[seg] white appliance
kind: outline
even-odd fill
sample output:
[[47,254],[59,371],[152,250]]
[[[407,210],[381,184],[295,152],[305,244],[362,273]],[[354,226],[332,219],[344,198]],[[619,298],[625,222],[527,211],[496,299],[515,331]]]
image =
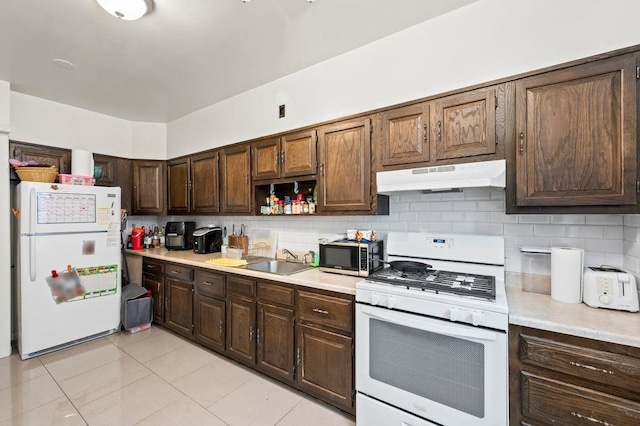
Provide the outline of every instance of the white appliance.
[[599,308],[622,310],[633,312],[639,312],[638,291],[634,275],[615,267],[607,266],[604,265],[599,267],[585,267],[583,275],[583,302],[589,306]]
[[28,182],[21,182],[17,188],[19,246],[18,251],[18,348],[23,360],[114,332],[119,328],[121,288],[120,219],[120,188],[113,188]]
[[505,188],[506,180],[506,160],[493,160],[489,161],[426,167],[411,169],[377,172],[377,193],[382,194],[388,194],[405,191],[419,191],[428,192],[449,191],[463,188],[480,187],[492,187]]
[[386,243],[389,261],[421,261],[433,266],[424,272],[399,272],[387,267],[356,284],[356,356],[357,424],[363,426],[443,425],[448,426],[503,426],[508,424],[508,308],[504,284],[504,241],[502,237],[467,235],[389,232]]

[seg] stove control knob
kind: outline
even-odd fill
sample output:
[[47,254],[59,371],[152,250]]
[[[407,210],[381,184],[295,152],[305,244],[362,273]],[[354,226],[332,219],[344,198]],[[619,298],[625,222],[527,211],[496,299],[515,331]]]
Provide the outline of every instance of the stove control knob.
[[475,326],[481,325],[480,324],[482,320],[482,313],[477,311],[474,311],[471,315],[472,324]]
[[387,306],[388,308],[392,309],[397,305],[397,301],[394,297],[390,296],[388,297]]
[[374,293],[374,294],[371,295],[371,304],[374,305],[378,305],[380,303],[380,299],[379,295]]
[[459,308],[452,307],[449,312],[450,316],[450,320],[454,322],[458,321],[461,317],[462,312],[461,311]]
[[607,305],[611,304],[613,300],[611,296],[607,294],[601,294],[598,299],[602,304]]

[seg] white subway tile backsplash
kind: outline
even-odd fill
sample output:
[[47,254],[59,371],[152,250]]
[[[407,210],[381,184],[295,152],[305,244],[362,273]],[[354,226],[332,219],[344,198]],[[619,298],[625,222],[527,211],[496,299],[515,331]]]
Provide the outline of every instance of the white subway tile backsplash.
[[490,196],[491,199],[496,200],[504,200],[505,198],[505,190],[503,189],[491,189]]
[[422,222],[433,222],[440,221],[441,219],[441,214],[438,212],[419,212],[418,215],[418,220]]
[[519,216],[515,215],[507,215],[503,212],[499,212],[491,211],[493,212],[489,212],[489,217],[491,222],[508,223],[518,223],[519,221]]
[[604,226],[586,226],[577,225],[575,226],[569,226],[568,229],[567,236],[571,237],[584,238],[604,238]]
[[504,204],[504,200],[493,200],[491,201],[478,201],[478,209],[481,211],[490,211],[503,212],[505,208]]
[[624,269],[625,269],[639,276],[640,272],[640,259],[632,256],[626,255],[624,255],[623,265]]
[[486,212],[477,211],[473,212],[464,212],[464,221],[481,222],[489,222],[490,220],[490,213]]
[[452,224],[447,222],[441,222],[439,223],[435,222],[429,224],[429,231],[432,232],[437,232],[448,233],[452,232]]
[[476,211],[477,209],[477,203],[474,201],[457,201],[453,203],[453,210],[456,211]]
[[430,203],[430,210],[433,211],[444,211],[448,212],[453,210],[453,204],[454,203],[450,202],[440,201],[442,202],[434,202]]
[[584,250],[586,247],[586,240],[577,238],[551,238],[549,241],[550,244],[549,247],[566,247],[579,248]]
[[398,214],[398,220],[401,221],[412,222],[416,222],[418,219],[418,213],[416,212],[401,212],[399,213]]
[[578,225],[586,223],[586,219],[584,215],[550,215],[550,224],[574,224]]
[[624,215],[623,220],[625,226],[627,226],[640,227],[640,215]]
[[623,240],[591,239],[586,239],[586,250],[591,251],[605,253],[622,253],[623,249]]
[[624,240],[627,241],[640,241],[640,228],[632,227],[627,227],[626,224],[623,228]]
[[624,226],[605,226],[605,238],[607,239],[611,239],[622,240],[624,236],[623,227]]
[[606,264],[605,260],[606,260],[605,254],[603,253],[590,252],[586,251],[585,253],[584,262],[585,265],[601,265]]
[[476,234],[477,232],[477,224],[475,223],[463,222],[454,222],[452,225],[452,232],[457,233],[461,233]]
[[464,198],[468,200],[485,200],[491,198],[491,188],[468,188],[463,190]]
[[463,200],[466,198],[464,192],[443,192],[445,193],[441,193],[441,200],[448,201],[459,200]]
[[476,230],[478,234],[497,235],[501,235],[504,233],[503,224],[495,223],[477,223]]
[[535,224],[534,227],[534,235],[544,237],[562,237],[566,236],[567,231],[565,225],[543,225]]
[[430,202],[410,202],[409,205],[409,211],[414,211],[418,212],[429,211],[430,209]]
[[590,225],[623,225],[623,219],[622,215],[611,215],[604,214],[600,215],[586,215],[586,223]]
[[605,264],[608,265],[617,267],[624,268],[624,255],[620,253],[606,253],[605,256]]
[[525,224],[504,224],[504,234],[507,235],[528,236],[533,235],[533,225]]
[[550,216],[546,215],[520,215],[518,218],[519,223],[532,224],[546,224],[550,223]]

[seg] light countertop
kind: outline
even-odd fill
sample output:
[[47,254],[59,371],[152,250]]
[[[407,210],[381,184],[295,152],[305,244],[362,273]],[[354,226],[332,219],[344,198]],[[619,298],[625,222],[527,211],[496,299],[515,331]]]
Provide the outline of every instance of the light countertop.
[[640,313],[633,313],[622,311],[592,308],[583,303],[573,304],[564,303],[553,300],[550,295],[523,291],[520,286],[509,285],[510,278],[508,274],[506,286],[509,309],[509,323],[534,328],[635,347],[640,347]]
[[355,285],[363,278],[322,272],[315,268],[286,276],[251,270],[241,267],[227,267],[208,264],[206,260],[221,257],[220,253],[198,254],[191,250],[177,251],[171,251],[164,248],[155,248],[153,249],[135,250],[127,249],[125,254],[136,255],[208,269],[266,280],[277,281],[312,288],[332,291],[346,294],[355,295]]

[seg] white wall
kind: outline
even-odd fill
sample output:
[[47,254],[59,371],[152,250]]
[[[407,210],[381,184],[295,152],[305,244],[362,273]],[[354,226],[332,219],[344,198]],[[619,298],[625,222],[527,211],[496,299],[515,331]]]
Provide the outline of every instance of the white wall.
[[[10,215],[10,203],[8,150],[8,134],[10,127],[10,86],[8,82],[0,81],[0,217],[5,218],[0,221],[0,235],[10,235]],[[11,355],[11,268],[11,245],[5,237],[5,243],[0,245],[0,358]]]
[[10,137],[14,140],[73,149],[81,149],[97,153],[133,158],[166,159],[166,123],[143,123],[133,122],[24,94],[16,92],[10,92],[11,104],[12,127]]
[[[588,56],[640,43],[637,18],[640,14],[640,0],[481,0],[466,7],[418,25],[327,61],[208,107],[169,123],[167,157],[174,157],[368,110],[403,102]],[[287,103],[286,119],[277,119],[277,105]]]

